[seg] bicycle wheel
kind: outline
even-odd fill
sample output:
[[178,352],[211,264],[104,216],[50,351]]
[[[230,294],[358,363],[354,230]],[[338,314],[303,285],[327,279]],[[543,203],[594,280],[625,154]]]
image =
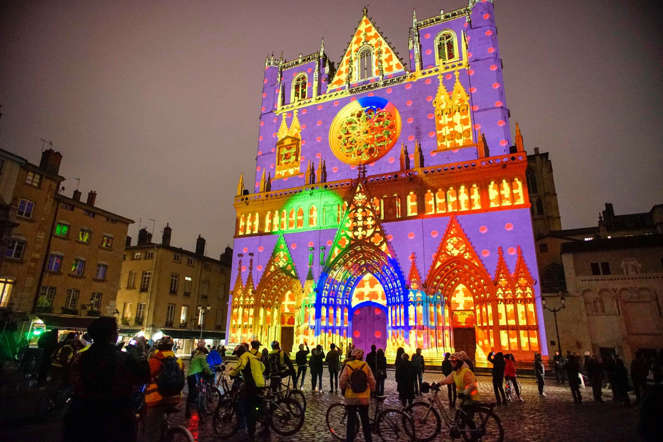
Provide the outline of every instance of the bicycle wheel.
[[415,435],[415,439],[420,442],[427,442],[433,440],[439,433],[441,429],[441,419],[439,413],[430,403],[424,402],[415,402],[412,406],[407,409],[413,421]]
[[271,402],[271,429],[278,434],[284,436],[292,435],[301,429],[304,422],[304,413],[298,402],[293,399],[287,398],[283,398]]
[[219,403],[218,411],[214,414],[213,423],[214,432],[220,439],[229,439],[239,430],[240,422],[236,408],[230,400],[224,400]]
[[344,405],[345,404],[337,403],[329,407],[326,413],[326,422],[330,432],[335,439],[343,441],[347,440],[347,417],[348,419],[347,411]]
[[305,413],[307,404],[306,399],[302,391],[293,389],[289,391],[287,397],[295,400],[300,406],[303,412]]
[[394,409],[388,409],[382,411],[378,416],[375,423],[375,431],[381,439],[386,442],[394,442],[392,441],[405,442],[416,441],[414,425],[411,417],[403,411]]
[[207,393],[205,396],[206,403],[205,406],[205,412],[210,415],[216,411],[220,403],[221,397],[221,393],[217,388],[212,386],[207,386]]
[[162,440],[164,442],[194,442],[195,440],[192,434],[184,427],[179,425],[168,428]]
[[498,416],[493,413],[491,409],[481,408],[474,411],[471,422],[468,416],[465,417],[461,431],[463,439],[467,441],[492,441],[502,442],[504,439],[504,431]]

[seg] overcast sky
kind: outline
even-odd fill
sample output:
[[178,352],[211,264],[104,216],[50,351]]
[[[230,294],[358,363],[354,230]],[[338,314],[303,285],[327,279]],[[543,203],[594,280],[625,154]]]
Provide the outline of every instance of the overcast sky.
[[[192,249],[199,233],[208,239],[207,255],[216,256],[232,241],[234,220],[233,197],[240,171],[253,183],[264,57],[271,52],[291,58],[316,51],[324,35],[329,58],[338,62],[361,14],[362,2],[347,0],[325,1],[88,1],[28,1],[0,2],[0,101],[4,115],[0,121],[0,146],[38,163],[41,149],[40,137],[49,138],[64,156],[61,171],[69,195],[80,178],[81,191],[96,190],[98,206],[136,220],[129,233],[135,238],[140,219],[150,230],[155,219],[157,239],[167,221],[173,228],[173,244]],[[508,106],[514,123],[519,121],[529,150],[536,146],[551,153],[564,228],[595,224],[605,201],[613,202],[617,213],[648,211],[653,204],[663,202],[663,111],[663,38],[660,1],[586,0],[495,0]],[[370,1],[369,14],[402,57],[407,57],[407,38],[413,7],[422,19],[468,4],[466,0],[416,1]]]

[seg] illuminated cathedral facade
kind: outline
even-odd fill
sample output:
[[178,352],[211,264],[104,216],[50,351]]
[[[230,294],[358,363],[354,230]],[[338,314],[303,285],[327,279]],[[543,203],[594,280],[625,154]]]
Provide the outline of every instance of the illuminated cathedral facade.
[[338,64],[331,63],[324,49],[290,60],[268,57],[265,64],[256,165],[256,180],[247,186],[240,177],[234,204],[236,211],[233,272],[227,330],[228,344],[257,339],[266,344],[277,339],[288,351],[301,343],[346,346],[351,343],[367,350],[373,343],[393,356],[399,346],[412,353],[419,346],[428,358],[440,359],[446,351],[466,350],[481,366],[490,350],[513,353],[518,360],[532,360],[536,351],[546,356],[545,336],[526,177],[527,158],[518,126],[512,143],[492,1],[470,0],[468,7],[420,20],[412,15],[408,60],[400,57],[365,9]]

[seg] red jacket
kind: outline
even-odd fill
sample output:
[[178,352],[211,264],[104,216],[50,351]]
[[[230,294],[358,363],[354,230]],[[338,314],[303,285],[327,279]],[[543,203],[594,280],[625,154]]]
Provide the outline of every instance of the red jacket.
[[513,361],[509,359],[505,359],[505,364],[504,375],[510,377],[515,377],[516,375],[516,369],[515,365]]

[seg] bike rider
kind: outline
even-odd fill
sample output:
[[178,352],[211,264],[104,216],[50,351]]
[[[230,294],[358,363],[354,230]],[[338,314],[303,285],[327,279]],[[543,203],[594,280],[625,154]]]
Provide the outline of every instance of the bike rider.
[[271,346],[272,350],[269,355],[269,363],[268,367],[271,387],[274,391],[280,390],[281,380],[284,378],[294,375],[294,369],[291,361],[288,355],[284,350],[280,349],[280,345],[278,341],[272,341]]
[[441,382],[442,385],[455,384],[458,392],[458,396],[461,400],[461,408],[466,408],[478,402],[479,396],[477,381],[475,376],[467,362],[469,359],[465,351],[460,351],[451,355],[449,359],[451,363],[453,371]]
[[255,439],[256,416],[256,411],[259,389],[265,387],[265,382],[263,374],[264,366],[256,356],[252,352],[248,351],[244,345],[238,345],[234,350],[233,354],[238,357],[238,364],[228,373],[232,377],[237,377],[241,375],[243,381],[240,388],[238,409],[241,421],[247,431],[250,442]]

